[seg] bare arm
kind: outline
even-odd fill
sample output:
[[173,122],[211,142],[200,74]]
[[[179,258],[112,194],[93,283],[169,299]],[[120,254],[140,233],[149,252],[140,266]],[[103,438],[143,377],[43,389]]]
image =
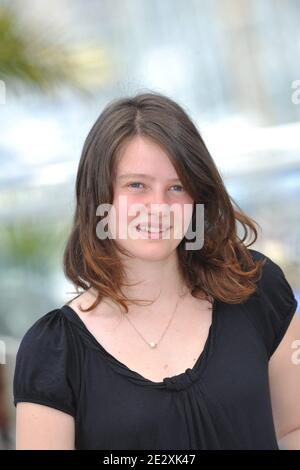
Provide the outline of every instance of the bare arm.
[[75,425],[73,416],[57,409],[42,405],[28,402],[21,402],[17,404],[16,413],[16,450],[74,450],[75,446]]
[[299,446],[300,440],[300,426],[299,428],[293,431],[292,431],[281,438],[278,443],[280,450],[300,450],[300,444]]
[[269,364],[270,389],[271,393],[274,421],[278,443],[281,449],[300,450],[300,355],[299,351],[300,343],[300,319],[298,314],[296,313],[290,324],[288,329],[283,339],[271,358]]

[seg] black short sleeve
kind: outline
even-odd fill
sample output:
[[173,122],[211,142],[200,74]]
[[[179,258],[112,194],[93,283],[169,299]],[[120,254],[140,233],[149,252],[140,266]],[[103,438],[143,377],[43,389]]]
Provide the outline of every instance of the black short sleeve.
[[67,326],[60,309],[55,309],[41,317],[32,325],[22,338],[16,357],[16,362],[13,383],[14,405],[23,401],[41,404],[49,406],[75,416],[75,395],[70,375],[72,370],[70,366],[70,355]]
[[277,264],[269,257],[256,250],[250,249],[250,252],[254,260],[265,259],[265,263],[262,268],[262,273],[261,277],[257,283],[257,290],[249,303],[250,307],[247,312],[262,336],[267,350],[268,358],[274,353],[281,341],[288,327],[297,308],[298,303],[281,267]]

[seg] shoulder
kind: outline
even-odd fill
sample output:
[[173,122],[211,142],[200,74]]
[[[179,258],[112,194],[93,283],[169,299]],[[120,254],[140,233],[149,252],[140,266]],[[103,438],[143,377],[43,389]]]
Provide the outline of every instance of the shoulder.
[[61,308],[56,308],[43,315],[32,324],[22,337],[17,353],[14,375],[14,403],[21,401],[30,401],[44,404],[48,404],[69,413],[74,414],[74,399],[79,379],[77,375],[79,369],[73,343],[70,325]]
[[253,260],[256,261],[262,261],[262,269],[261,276],[259,280],[258,287],[262,287],[266,288],[274,282],[284,275],[282,268],[275,261],[265,254],[257,250],[251,249],[247,249],[250,253]]
[[46,313],[38,318],[25,332],[20,342],[19,348],[17,352],[17,356],[32,351],[39,350],[40,353],[44,350],[48,350],[53,351],[59,347],[66,347],[68,342],[68,331],[69,329],[67,320],[61,308],[56,308]]
[[250,249],[251,256],[254,261],[261,260],[263,261],[260,278],[257,283],[257,289],[256,294],[265,302],[270,303],[274,306],[282,307],[286,310],[296,309],[297,305],[297,301],[295,297],[292,289],[283,270],[283,268],[268,256],[256,250]]
[[283,270],[277,263],[268,256],[257,250],[248,249],[254,261],[263,260],[260,278],[257,282],[257,289],[243,305],[248,316],[264,343],[268,357],[269,359],[282,339],[296,311],[298,304],[290,283],[289,283]]
[[266,278],[266,274],[268,275],[272,272],[280,271],[281,269],[279,265],[275,262],[268,256],[260,251],[252,249],[248,249],[249,252],[251,256],[254,261],[262,261],[263,263],[263,267],[262,274],[264,278]]

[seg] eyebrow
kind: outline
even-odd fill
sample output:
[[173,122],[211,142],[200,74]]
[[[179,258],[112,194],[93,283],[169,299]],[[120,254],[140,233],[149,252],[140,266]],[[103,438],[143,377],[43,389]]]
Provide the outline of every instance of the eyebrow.
[[[124,174],[119,176],[118,179],[123,179],[132,177],[133,178],[144,178],[150,180],[154,180],[155,178],[149,175],[138,173],[127,173],[129,174]],[[180,181],[180,179],[178,178],[171,178],[167,180],[170,181]]]

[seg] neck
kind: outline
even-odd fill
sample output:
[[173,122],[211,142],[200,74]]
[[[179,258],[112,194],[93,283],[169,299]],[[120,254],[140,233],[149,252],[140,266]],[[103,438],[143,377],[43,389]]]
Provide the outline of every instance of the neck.
[[[162,260],[154,260],[154,261],[137,258],[128,259],[124,262],[127,283],[131,286],[124,286],[122,290],[125,295],[130,299],[139,299],[147,301],[147,305],[130,305],[130,310],[138,308],[141,311],[141,307],[145,311],[156,309],[158,305],[173,305],[177,298],[182,295],[187,291],[186,287],[179,270],[177,254],[175,251],[170,257]],[[148,306],[148,302],[153,301],[153,304]]]

